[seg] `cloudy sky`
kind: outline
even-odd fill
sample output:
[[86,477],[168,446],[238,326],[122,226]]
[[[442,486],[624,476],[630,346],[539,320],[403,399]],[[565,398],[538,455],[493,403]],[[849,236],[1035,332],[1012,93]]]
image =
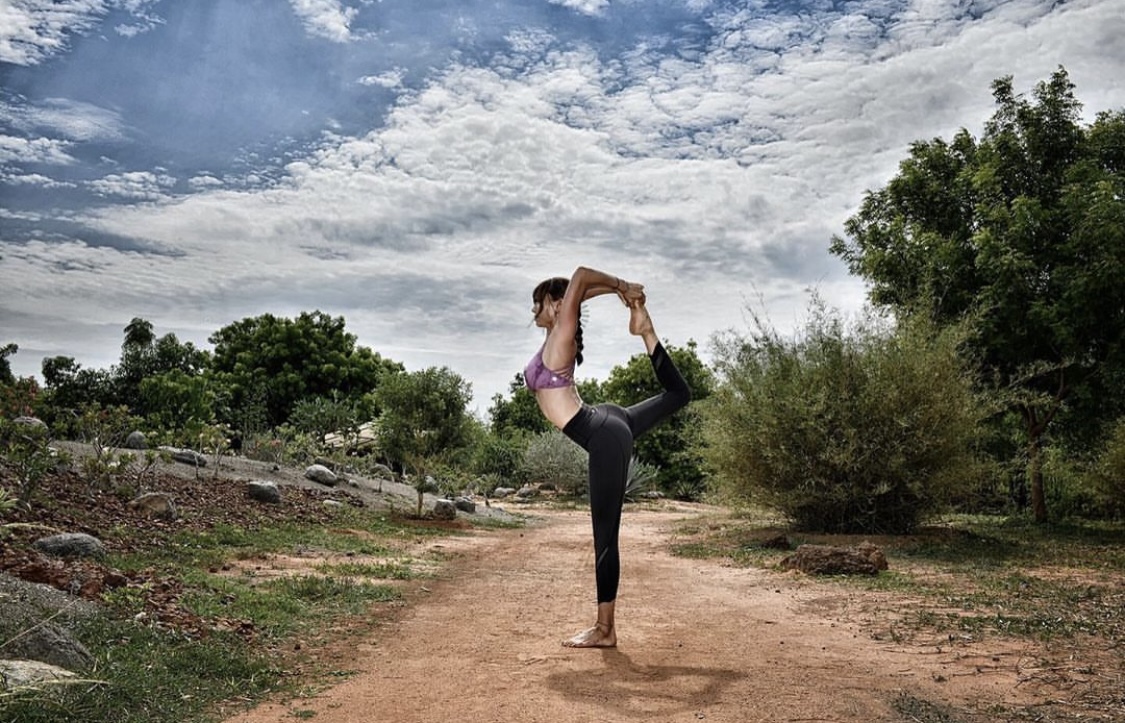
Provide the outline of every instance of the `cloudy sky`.
[[[104,368],[118,361],[124,326],[137,316],[206,349],[212,332],[244,317],[318,310],[344,317],[360,343],[413,369],[446,365],[473,383],[478,412],[511,381],[541,340],[530,320],[530,289],[540,280],[587,264],[646,284],[658,332],[674,345],[696,339],[705,353],[715,331],[745,328],[745,308],[753,304],[784,331],[802,320],[811,288],[846,313],[861,307],[865,290],[826,249],[867,191],[893,176],[911,141],[980,130],[993,110],[990,82],[1007,74],[1024,93],[1063,64],[1074,82],[1086,116],[1125,106],[1125,0],[756,0],[191,0],[0,0],[0,345],[15,341],[14,372],[37,376],[44,356],[71,355],[84,367]],[[587,361],[579,376],[600,378],[643,347],[627,335],[625,309],[606,296],[587,304]]]

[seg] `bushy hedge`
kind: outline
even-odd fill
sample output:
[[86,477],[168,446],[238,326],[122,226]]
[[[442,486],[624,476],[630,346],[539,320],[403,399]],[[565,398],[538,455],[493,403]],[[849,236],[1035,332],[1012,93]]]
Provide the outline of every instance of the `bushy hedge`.
[[712,398],[703,408],[708,459],[724,497],[736,503],[758,503],[786,514],[799,528],[835,532],[898,533],[912,531],[924,518],[985,471],[974,450],[983,413],[968,376],[956,354],[957,338],[951,331],[938,335],[922,325],[896,326],[871,314],[850,325],[818,303],[813,303],[809,323],[797,337],[786,340],[755,317],[756,331],[747,338],[732,334],[715,341],[716,367],[720,381]]

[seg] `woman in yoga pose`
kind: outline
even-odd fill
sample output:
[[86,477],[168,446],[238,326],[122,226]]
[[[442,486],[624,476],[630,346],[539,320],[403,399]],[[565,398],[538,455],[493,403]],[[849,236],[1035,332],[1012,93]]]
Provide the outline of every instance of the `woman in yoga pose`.
[[[597,596],[597,620],[594,626],[564,641],[567,647],[612,647],[616,645],[615,606],[620,569],[618,537],[633,440],[687,404],[691,397],[690,390],[656,335],[645,305],[644,286],[580,266],[569,279],[558,277],[541,282],[532,293],[535,323],[546,330],[546,340],[525,368],[524,379],[547,419],[589,453],[589,491],[593,526]],[[614,292],[630,310],[629,332],[642,338],[663,392],[629,408],[608,404],[584,405],[575,387],[574,370],[582,360],[581,304],[589,298]]]

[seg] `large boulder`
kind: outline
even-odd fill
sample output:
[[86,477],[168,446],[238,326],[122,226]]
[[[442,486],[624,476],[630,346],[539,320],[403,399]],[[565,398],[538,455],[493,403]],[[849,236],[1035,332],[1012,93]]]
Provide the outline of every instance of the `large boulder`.
[[440,520],[452,520],[456,518],[457,514],[457,509],[453,501],[446,499],[440,499],[435,502],[433,510],[433,518]]
[[124,444],[125,448],[133,450],[143,450],[147,449],[147,439],[143,432],[135,430],[126,437]]
[[280,503],[282,499],[280,491],[276,483],[271,481],[253,480],[247,483],[247,493],[250,498],[261,502],[273,504]]
[[336,486],[339,481],[339,477],[326,466],[318,464],[314,464],[306,468],[304,476],[308,479],[323,485],[331,487]]
[[102,558],[105,554],[104,544],[97,538],[91,535],[83,533],[63,533],[37,539],[33,543],[33,547],[46,554],[57,557],[70,558]]
[[93,663],[93,657],[70,630],[80,622],[99,614],[99,608],[95,603],[70,595],[49,585],[31,582],[0,572],[0,642],[7,641],[0,653],[10,659],[33,660],[72,670],[87,670]]

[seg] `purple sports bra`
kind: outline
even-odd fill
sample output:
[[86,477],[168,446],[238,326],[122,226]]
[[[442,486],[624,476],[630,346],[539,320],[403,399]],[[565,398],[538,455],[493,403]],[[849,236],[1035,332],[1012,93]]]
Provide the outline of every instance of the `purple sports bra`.
[[532,392],[544,389],[552,389],[573,386],[574,361],[567,369],[557,372],[550,369],[544,364],[542,357],[543,347],[541,347],[532,358],[524,369],[524,377],[526,385]]

